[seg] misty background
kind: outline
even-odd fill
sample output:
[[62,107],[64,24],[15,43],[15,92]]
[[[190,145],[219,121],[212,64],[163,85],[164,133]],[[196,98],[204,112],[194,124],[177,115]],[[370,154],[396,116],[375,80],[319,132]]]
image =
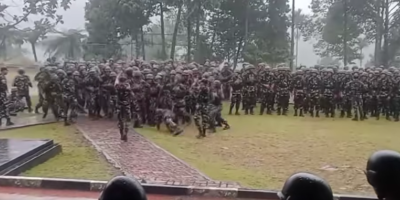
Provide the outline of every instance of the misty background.
[[[56,29],[62,31],[70,29],[78,29],[85,30],[85,8],[86,0],[74,0],[71,5],[69,9],[65,11],[61,7],[56,14],[62,15],[64,23],[57,24]],[[313,48],[313,43],[316,42],[312,40],[305,42],[301,39],[299,42],[298,65],[307,65],[305,66],[315,65],[318,61],[321,58],[315,54]],[[12,8],[9,9],[10,14],[21,12],[21,9],[23,4],[23,0],[2,0],[5,4],[12,5]],[[312,0],[296,0],[296,9],[302,9],[303,14],[308,14],[312,11],[308,8]],[[46,61],[47,57],[43,48],[39,44],[37,47],[37,54],[39,62]],[[32,50],[29,44],[25,43],[22,46],[26,52],[25,54],[26,58],[33,60]],[[39,19],[39,17],[37,18],[33,15],[31,15],[27,22],[22,23],[18,26],[22,28],[31,26],[32,21]],[[368,58],[371,53],[372,55],[374,51],[373,44],[364,49],[363,53],[365,58]],[[157,17],[153,17],[152,21],[158,21]],[[290,28],[288,31],[290,32]]]

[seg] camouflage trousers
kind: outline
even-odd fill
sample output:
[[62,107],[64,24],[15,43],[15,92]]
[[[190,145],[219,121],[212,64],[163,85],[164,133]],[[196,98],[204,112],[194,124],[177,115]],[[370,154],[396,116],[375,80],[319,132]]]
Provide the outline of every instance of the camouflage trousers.
[[199,137],[205,137],[206,135],[206,129],[209,127],[210,123],[210,116],[208,110],[208,105],[198,105],[195,113],[194,118],[195,125],[199,132],[198,138]]
[[9,103],[7,99],[7,95],[6,92],[0,92],[0,121],[3,118],[8,119],[10,118],[9,107]]
[[210,104],[208,109],[210,114],[209,119],[209,126],[210,130],[215,131],[215,128],[217,123],[220,124],[227,126],[228,126],[228,122],[223,118],[221,113],[222,111],[222,105],[218,105],[218,106]]
[[66,123],[74,121],[72,120],[74,119],[78,118],[77,117],[76,109],[78,104],[77,98],[73,95],[69,94],[63,94],[62,99],[63,97],[63,112],[64,122]]
[[118,127],[120,134],[121,140],[127,141],[127,134],[129,130],[129,124],[131,120],[131,104],[128,102],[119,102],[117,106]]

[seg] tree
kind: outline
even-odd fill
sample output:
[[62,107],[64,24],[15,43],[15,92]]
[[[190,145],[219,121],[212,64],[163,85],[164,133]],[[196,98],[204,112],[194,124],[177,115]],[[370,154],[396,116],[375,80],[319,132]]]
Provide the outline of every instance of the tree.
[[357,48],[357,40],[364,31],[359,25],[354,15],[345,15],[344,9],[346,1],[314,0],[311,4],[312,14],[310,18],[305,21],[307,25],[303,29],[304,39],[307,41],[313,38],[317,41],[314,45],[314,50],[316,54],[322,57],[331,57],[343,59],[346,63],[359,58],[359,54]]
[[322,57],[318,62],[317,64],[321,66],[336,66],[340,65],[340,61],[341,60],[330,57]]
[[7,34],[10,31],[14,31],[19,29],[18,27],[22,22],[26,22],[31,15],[41,16],[41,20],[34,21],[34,27],[30,28],[26,28],[23,30],[24,34],[23,38],[31,44],[32,49],[34,56],[36,62],[37,60],[36,50],[35,46],[38,40],[44,37],[49,27],[54,25],[58,23],[62,23],[62,16],[58,15],[57,14],[56,10],[60,7],[64,8],[64,10],[68,9],[70,4],[70,0],[36,0],[32,1],[23,1],[21,12],[10,17],[8,10],[14,6],[6,3],[0,2],[0,17],[2,22],[0,24],[0,34],[1,38],[0,47],[3,47],[7,39]]
[[124,37],[117,23],[113,16],[119,11],[120,7],[120,1],[104,0],[89,0],[86,4],[85,9],[86,29],[88,33],[88,37],[83,48],[84,48],[86,54],[101,58],[108,58],[120,55],[121,50],[121,46],[118,41]]
[[35,22],[34,24],[34,28],[27,28],[23,29],[24,39],[26,41],[30,43],[32,52],[35,60],[36,62],[38,61],[37,57],[36,48],[36,44],[41,40],[46,38],[46,34],[54,28],[54,27],[58,22],[58,21],[55,23],[54,24],[50,23],[50,21],[46,19],[42,19],[40,20]]
[[2,2],[0,4],[0,18],[2,18],[0,25],[0,31],[5,31],[16,28],[19,24],[28,20],[29,16],[33,15],[37,15],[44,16],[44,18],[48,20],[53,19],[57,21],[63,17],[56,14],[56,10],[61,7],[65,10],[69,8],[70,0],[35,0],[33,1],[23,1],[23,7],[20,13],[14,15],[10,17],[8,13],[8,9],[13,7],[12,5]]
[[42,45],[46,48],[45,53],[49,55],[49,56],[64,57],[68,59],[73,59],[73,60],[81,58],[83,55],[83,42],[86,36],[84,35],[82,30],[80,30],[70,29],[70,30],[63,32],[56,31],[55,33],[59,36],[55,36],[44,41],[43,41],[41,45]]

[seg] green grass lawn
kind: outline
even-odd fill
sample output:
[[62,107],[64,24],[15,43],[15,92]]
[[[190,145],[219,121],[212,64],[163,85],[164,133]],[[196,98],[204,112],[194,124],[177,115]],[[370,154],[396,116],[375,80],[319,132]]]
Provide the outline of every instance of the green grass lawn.
[[231,125],[231,130],[225,131],[221,130],[205,139],[199,140],[195,138],[196,132],[195,127],[187,127],[183,135],[178,137],[172,137],[165,131],[159,132],[153,128],[140,129],[139,132],[157,144],[216,180],[237,181],[246,187],[270,189],[280,189],[287,177],[296,172],[302,171],[314,173],[328,180],[336,193],[367,194],[373,194],[372,188],[368,185],[363,172],[368,156],[373,152],[380,149],[392,149],[400,151],[400,138],[398,131],[399,123],[372,119],[362,122],[354,122],[349,119],[342,119],[312,118],[308,116],[304,118],[289,116],[261,116],[257,115],[251,116],[227,116],[227,107],[224,107],[224,115]]
[[96,180],[107,180],[120,173],[108,163],[91,145],[79,132],[72,127],[65,127],[61,124],[52,124],[50,125],[44,125],[6,131],[0,132],[0,137],[5,138],[43,139],[52,139],[57,143],[62,144],[62,153],[49,160],[48,161],[29,170],[22,174],[24,176],[61,178],[91,179]]

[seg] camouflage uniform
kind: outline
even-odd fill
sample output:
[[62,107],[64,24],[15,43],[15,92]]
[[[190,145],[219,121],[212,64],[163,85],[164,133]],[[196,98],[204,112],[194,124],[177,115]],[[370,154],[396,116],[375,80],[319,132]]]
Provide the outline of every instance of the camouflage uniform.
[[128,123],[131,119],[131,100],[133,96],[132,97],[133,94],[131,90],[130,85],[127,81],[126,77],[125,76],[121,76],[118,78],[119,82],[115,86],[117,93],[117,103],[118,123],[118,127],[120,132],[121,140],[126,141],[127,141],[127,134],[129,130],[127,122]]
[[200,89],[199,94],[197,100],[196,112],[194,116],[194,121],[199,133],[197,137],[200,138],[206,137],[206,130],[209,125],[210,122],[209,117],[208,107],[210,100],[210,94],[208,86],[208,80],[204,79],[203,78],[200,82]]
[[172,110],[166,109],[161,109],[157,108],[155,111],[155,122],[158,130],[160,130],[160,126],[163,122],[165,124],[169,132],[175,136],[176,136],[182,133],[183,131],[183,129],[179,128],[177,124],[174,121],[175,115]]
[[17,88],[18,97],[21,101],[24,97],[25,98],[29,112],[32,112],[32,107],[31,98],[29,92],[29,87],[32,87],[32,84],[30,80],[29,76],[25,75],[25,71],[23,69],[19,69],[18,72],[20,74],[16,76],[14,80],[13,86]]
[[69,126],[73,119],[77,117],[76,110],[77,103],[76,94],[75,82],[73,76],[73,71],[69,71],[66,77],[62,80],[61,84],[62,90],[62,94],[64,117],[64,123],[67,127],[68,124]]

